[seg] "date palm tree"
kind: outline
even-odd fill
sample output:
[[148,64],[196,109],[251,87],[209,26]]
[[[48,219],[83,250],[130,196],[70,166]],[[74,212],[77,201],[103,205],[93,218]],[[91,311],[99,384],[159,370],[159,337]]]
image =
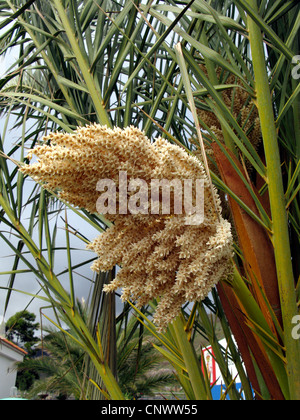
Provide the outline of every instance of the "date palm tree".
[[[59,398],[71,398],[79,399],[84,395],[90,395],[83,389],[87,384],[85,377],[85,353],[81,346],[63,332],[51,327],[45,327],[43,332],[44,338],[37,348],[41,352],[40,356],[26,358],[21,362],[17,363],[18,372],[34,371],[39,377],[26,393],[27,398],[38,399],[40,394],[47,395],[55,395]],[[165,388],[177,382],[171,371],[163,367],[164,358],[153,346],[153,338],[147,330],[141,336],[139,328],[134,328],[137,323],[135,317],[131,317],[127,326],[127,331],[121,328],[117,338],[117,376],[122,391],[128,399],[136,399],[144,395],[149,397],[157,392],[164,392]],[[88,319],[86,309],[81,309],[81,313]],[[76,332],[68,331],[68,333],[76,336]],[[98,390],[94,387],[90,391]],[[95,395],[94,391],[91,395]]]
[[[135,307],[140,321],[164,345],[156,348],[171,362],[188,399],[212,399],[211,385],[194,344],[196,335],[203,334],[211,343],[228,393],[233,400],[241,397],[229,373],[228,361],[232,359],[238,368],[246,398],[266,399],[300,399],[300,343],[293,332],[299,311],[299,236],[300,227],[299,194],[299,82],[298,65],[300,11],[298,1],[264,0],[189,1],[85,0],[0,0],[0,56],[8,58],[13,50],[14,58],[10,68],[0,80],[0,110],[5,123],[1,141],[0,237],[14,252],[11,270],[1,273],[9,277],[4,308],[11,304],[12,290],[19,277],[28,273],[36,278],[43,293],[40,297],[66,316],[78,335],[74,338],[84,350],[104,384],[105,397],[115,399],[125,398],[116,380],[115,297],[103,299],[103,281],[91,281],[93,299],[90,323],[85,322],[75,306],[76,296],[75,281],[76,271],[90,262],[90,255],[83,261],[75,263],[71,239],[89,243],[84,230],[72,228],[71,215],[75,215],[98,232],[103,232],[110,224],[100,215],[93,215],[64,203],[25,179],[17,168],[26,161],[26,149],[31,148],[51,131],[75,132],[76,127],[94,123],[121,128],[133,125],[142,129],[149,138],[160,136],[180,146],[203,162],[208,176],[220,193],[225,217],[232,222],[235,238],[232,276],[221,281],[208,301],[183,307],[183,312],[163,335],[158,332],[150,317]],[[214,312],[219,319],[228,344],[224,349],[217,342],[214,322],[208,312]],[[55,242],[62,214],[67,243],[62,247]],[[63,247],[68,268],[60,273],[54,264]],[[9,125],[18,128],[20,134],[16,141],[9,141]],[[62,279],[66,274],[69,281],[67,287]],[[69,219],[61,212],[67,207]]]

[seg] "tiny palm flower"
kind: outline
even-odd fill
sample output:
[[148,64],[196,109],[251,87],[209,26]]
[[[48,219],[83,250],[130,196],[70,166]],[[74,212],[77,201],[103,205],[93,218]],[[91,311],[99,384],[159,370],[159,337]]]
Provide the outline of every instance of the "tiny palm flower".
[[[53,133],[44,138],[44,143],[29,152],[28,158],[32,159],[33,153],[38,159],[37,163],[23,166],[20,170],[42,184],[49,191],[58,191],[61,199],[96,214],[99,197],[99,181],[109,179],[115,183],[117,211],[113,214],[105,214],[112,225],[87,247],[99,256],[91,268],[97,272],[110,270],[117,265],[121,268],[113,282],[105,287],[105,291],[110,292],[122,288],[122,300],[131,300],[140,307],[155,299],[159,300],[154,320],[161,332],[177,316],[184,303],[203,300],[215,285],[231,271],[232,244],[231,225],[221,217],[221,205],[216,190],[212,188],[201,162],[180,148],[160,138],[153,143],[137,128],[129,127],[123,130],[118,128],[110,129],[105,126],[95,125],[80,128],[73,134]],[[204,195],[204,221],[200,224],[187,224],[187,211],[178,212],[175,207],[175,200],[171,200],[170,211],[166,215],[161,204],[158,212],[153,212],[153,201],[149,193],[148,212],[121,212],[121,194],[120,173],[127,173],[128,181],[140,179],[150,188],[152,180],[192,180],[194,187],[197,180],[202,180]],[[134,200],[133,191],[129,190],[126,198]],[[175,199],[175,189],[170,188],[172,198]],[[193,204],[195,200],[195,192],[193,187]]]

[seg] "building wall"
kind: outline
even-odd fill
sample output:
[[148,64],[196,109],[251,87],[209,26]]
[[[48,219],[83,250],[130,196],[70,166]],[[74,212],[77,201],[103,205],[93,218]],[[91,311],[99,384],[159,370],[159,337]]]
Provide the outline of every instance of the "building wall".
[[23,360],[24,354],[16,350],[0,340],[0,399],[9,397],[10,395],[11,388],[15,386],[17,372],[13,369],[15,362],[19,362]]

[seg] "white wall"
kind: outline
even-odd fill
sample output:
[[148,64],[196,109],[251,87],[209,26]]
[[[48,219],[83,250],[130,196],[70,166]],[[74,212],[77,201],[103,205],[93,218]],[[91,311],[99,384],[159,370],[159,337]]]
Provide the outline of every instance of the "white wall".
[[23,361],[24,354],[18,351],[11,347],[7,344],[0,340],[0,399],[4,398],[8,398],[10,395],[11,388],[15,386],[17,371],[13,370],[15,362]]

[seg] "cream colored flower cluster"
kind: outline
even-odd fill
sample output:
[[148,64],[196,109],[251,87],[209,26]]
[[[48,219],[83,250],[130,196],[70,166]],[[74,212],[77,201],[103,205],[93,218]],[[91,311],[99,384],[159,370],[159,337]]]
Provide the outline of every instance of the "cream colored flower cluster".
[[[204,180],[204,210],[205,214],[204,223],[198,226],[190,226],[185,223],[186,214],[176,215],[172,210],[169,215],[157,214],[149,214],[105,215],[113,224],[87,247],[99,256],[91,268],[96,271],[108,271],[118,264],[121,268],[114,281],[106,287],[106,293],[122,288],[122,299],[134,301],[138,306],[142,306],[157,298],[158,304],[154,320],[161,331],[176,317],[184,303],[203,300],[219,280],[228,275],[232,253],[231,225],[222,218],[220,201],[215,190],[212,192],[208,179],[202,165],[197,158],[189,155],[182,149],[160,138],[153,143],[137,128],[129,127],[123,130],[118,128],[112,129],[98,125],[78,128],[74,134],[53,133],[44,139],[45,143],[29,152],[29,159],[36,154],[38,162],[23,167],[21,171],[39,182],[43,182],[45,189],[58,191],[61,198],[76,206],[87,209],[91,213],[96,213],[96,204],[99,194],[95,187],[100,179],[112,179],[118,187],[119,171],[127,171],[128,180],[139,178],[145,180],[149,184],[152,179],[179,179]],[[216,210],[212,194],[214,194],[217,205]]]

